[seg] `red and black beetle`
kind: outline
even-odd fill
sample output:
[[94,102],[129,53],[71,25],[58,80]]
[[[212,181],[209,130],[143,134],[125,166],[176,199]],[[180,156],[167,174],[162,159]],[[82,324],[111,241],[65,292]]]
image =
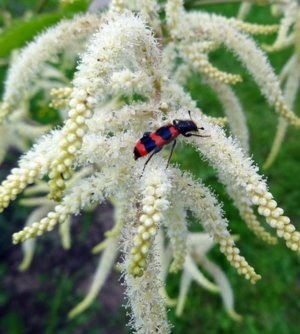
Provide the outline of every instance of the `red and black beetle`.
[[[165,125],[153,132],[145,132],[143,136],[136,144],[133,152],[135,160],[148,154],[151,152],[153,152],[150,156],[145,163],[143,171],[150,160],[154,154],[158,153],[163,147],[165,145],[173,141],[173,143],[167,164],[167,168],[173,153],[176,143],[176,139],[180,134],[186,137],[196,136],[199,137],[206,137],[208,136],[192,133],[189,132],[199,132],[199,129],[204,131],[204,127],[198,128],[193,119],[187,120],[182,120],[176,119],[172,121],[174,122]],[[190,112],[188,110],[190,117],[191,118]]]

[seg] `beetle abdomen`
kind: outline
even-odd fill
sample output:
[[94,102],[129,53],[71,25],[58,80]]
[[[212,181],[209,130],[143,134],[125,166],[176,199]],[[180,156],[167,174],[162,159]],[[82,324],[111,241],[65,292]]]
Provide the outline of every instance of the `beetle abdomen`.
[[139,140],[134,149],[134,156],[135,160],[141,157],[146,155],[155,149],[161,147],[174,139],[180,134],[178,130],[171,124],[170,124],[163,126],[154,132],[150,133],[149,135],[145,135]]

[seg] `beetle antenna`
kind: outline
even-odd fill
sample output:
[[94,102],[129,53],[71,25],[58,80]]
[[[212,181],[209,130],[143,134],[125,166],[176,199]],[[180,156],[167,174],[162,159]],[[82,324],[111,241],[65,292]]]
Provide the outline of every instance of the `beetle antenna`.
[[188,109],[188,113],[191,120],[192,120],[191,113],[190,109],[189,111]]
[[197,129],[201,130],[205,130],[205,128],[203,127],[201,127]]

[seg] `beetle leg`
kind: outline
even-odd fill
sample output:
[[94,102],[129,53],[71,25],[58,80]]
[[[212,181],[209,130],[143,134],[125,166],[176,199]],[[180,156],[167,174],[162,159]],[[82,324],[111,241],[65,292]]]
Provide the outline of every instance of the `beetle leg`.
[[162,147],[156,147],[153,152],[149,157],[145,163],[144,166],[141,176],[142,176],[146,166],[149,162],[152,157],[162,149]]
[[146,131],[145,133],[144,131],[143,137],[149,136],[151,133],[150,131]]
[[167,169],[173,153],[174,149],[176,145],[176,138],[173,142],[170,154],[167,162],[166,169]]
[[203,135],[188,133],[182,135],[185,137],[189,137],[193,136],[200,137],[210,137],[210,135]]

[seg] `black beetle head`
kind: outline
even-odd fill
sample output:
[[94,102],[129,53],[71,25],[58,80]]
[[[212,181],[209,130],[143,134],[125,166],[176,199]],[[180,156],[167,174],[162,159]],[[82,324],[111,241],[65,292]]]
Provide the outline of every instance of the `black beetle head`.
[[190,120],[177,120],[179,119],[173,121],[173,123],[174,127],[183,135],[189,132],[198,132],[198,128],[194,121]]

